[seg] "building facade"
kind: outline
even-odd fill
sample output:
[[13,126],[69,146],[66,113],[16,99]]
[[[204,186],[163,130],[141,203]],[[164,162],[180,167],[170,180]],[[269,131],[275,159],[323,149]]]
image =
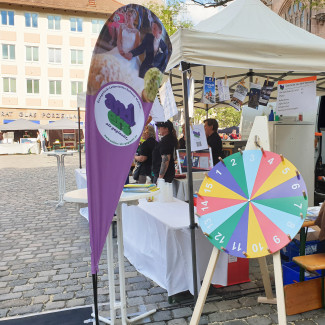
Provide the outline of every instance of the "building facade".
[[[40,1],[12,0],[10,1],[0,1],[0,38],[1,48],[0,67],[1,71],[0,86],[2,95],[0,102],[0,123],[5,123],[20,118],[38,121],[43,124],[66,117],[77,121],[77,94],[86,90],[88,74],[92,51],[100,31],[107,18],[123,4],[113,0],[82,0],[78,1],[44,0]],[[81,120],[84,120],[84,108],[81,108]]]
[[[286,0],[273,0],[271,5],[271,9],[279,15],[285,19],[293,24],[306,30],[320,37],[325,38],[325,24],[324,26],[325,18],[325,9],[314,9],[310,10],[310,8],[306,6],[304,1]],[[308,46],[308,44],[305,45]]]

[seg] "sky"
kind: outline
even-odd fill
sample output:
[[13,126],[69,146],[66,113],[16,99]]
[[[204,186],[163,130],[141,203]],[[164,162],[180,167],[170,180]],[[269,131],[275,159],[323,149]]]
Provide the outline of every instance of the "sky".
[[223,9],[225,7],[209,8],[205,8],[202,6],[195,4],[190,0],[186,0],[188,16],[195,26],[197,24],[202,20],[206,19],[215,14],[219,11]]

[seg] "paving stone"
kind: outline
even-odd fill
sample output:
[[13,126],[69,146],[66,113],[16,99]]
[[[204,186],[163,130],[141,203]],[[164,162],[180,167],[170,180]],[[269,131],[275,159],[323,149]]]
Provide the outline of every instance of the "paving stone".
[[85,299],[83,298],[80,298],[76,299],[72,299],[66,302],[66,307],[69,308],[81,306],[84,306],[85,304]]
[[50,310],[61,309],[65,307],[65,301],[58,301],[54,302],[49,302],[45,304],[45,310]]
[[167,293],[167,292],[164,288],[158,287],[154,287],[149,289],[149,294],[156,294],[163,293]]
[[270,325],[272,324],[272,320],[268,317],[264,316],[255,316],[257,317],[253,317],[249,318],[246,320],[249,325]]
[[59,275],[55,275],[52,277],[52,281],[58,281],[67,280],[69,276],[68,274],[63,274]]
[[16,299],[22,297],[22,292],[18,292],[14,293],[11,293],[0,295],[0,301],[9,300]]
[[21,306],[26,306],[30,304],[31,304],[32,300],[31,298],[27,298],[25,299],[21,299],[5,300],[1,301],[1,308],[11,308]]
[[240,308],[241,306],[241,304],[236,300],[224,300],[226,301],[221,301],[216,303],[216,307],[221,311],[231,310],[236,308]]
[[136,298],[131,298],[127,299],[127,305],[132,307],[133,306],[137,306],[143,304],[144,304],[144,300],[143,297],[134,297]]
[[41,312],[43,304],[35,304],[33,305],[17,307],[12,308],[9,312],[9,316],[13,316],[20,315],[36,313]]
[[172,319],[172,316],[170,311],[159,311],[153,314],[153,318],[155,322],[162,321],[167,321]]
[[222,324],[227,325],[244,325],[244,324],[246,325],[247,323],[245,321],[241,320],[230,320],[232,321],[227,321]]
[[34,304],[42,303],[43,304],[49,301],[50,297],[49,295],[41,295],[36,297],[35,297],[33,301]]
[[0,309],[0,318],[8,317],[7,316],[7,314],[9,310],[9,308],[5,308],[7,309]]
[[179,319],[175,319],[167,322],[168,325],[187,325],[187,321],[183,318]]
[[129,291],[127,292],[127,296],[130,298],[142,296],[147,296],[148,294],[148,290],[137,290],[135,291]]
[[30,279],[30,281],[28,282],[33,283],[48,282],[49,280],[49,276],[41,276],[43,277],[38,277]]
[[58,294],[54,295],[52,299],[53,302],[58,301],[60,301],[69,300],[73,298],[74,294],[73,292],[68,292],[70,293],[66,293]]
[[24,292],[23,293],[23,297],[26,298],[38,296],[42,295],[44,291],[43,289],[35,289],[31,290],[28,291]]
[[49,294],[50,295],[62,293],[64,290],[65,289],[61,287],[58,287],[54,288],[47,288],[44,290],[45,294]]
[[161,302],[167,299],[163,296],[164,295],[158,294],[154,295],[150,295],[145,297],[144,299],[146,303],[154,303]]
[[183,307],[185,308],[179,308],[172,310],[172,314],[174,318],[183,318],[191,316],[193,314],[193,310],[192,309],[188,307]]

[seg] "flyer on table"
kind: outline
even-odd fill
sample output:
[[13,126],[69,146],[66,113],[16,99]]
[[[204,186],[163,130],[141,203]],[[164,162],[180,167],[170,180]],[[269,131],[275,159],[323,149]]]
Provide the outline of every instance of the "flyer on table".
[[297,116],[303,112],[314,111],[317,109],[316,98],[316,84],[317,76],[290,80],[283,80],[278,82],[278,91],[277,104],[276,111],[277,115],[292,116]]

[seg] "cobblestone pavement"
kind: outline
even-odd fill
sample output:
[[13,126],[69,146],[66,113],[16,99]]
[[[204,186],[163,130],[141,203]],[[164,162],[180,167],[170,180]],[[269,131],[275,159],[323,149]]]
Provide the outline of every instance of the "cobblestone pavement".
[[[88,223],[84,218],[79,215],[75,205],[67,204],[55,210],[53,205],[46,204],[45,201],[57,199],[57,171],[55,158],[42,155],[17,155],[13,156],[0,156],[0,176],[1,182],[0,211],[0,320],[7,317],[92,304],[92,284],[90,268],[90,257]],[[205,305],[200,324],[227,324],[232,325],[251,324],[263,325],[277,323],[276,306],[257,304],[257,298],[262,292],[262,284],[257,261],[250,261],[250,274],[251,282],[212,290]],[[190,302],[189,295],[175,298],[182,301],[169,304],[167,292],[152,281],[137,272],[126,259],[126,285],[128,301],[128,313],[132,313],[157,308],[157,312],[140,322],[157,325],[177,325],[188,324],[192,314],[193,306]],[[318,310],[288,317],[289,324],[325,324],[325,310]],[[99,278],[99,303],[108,302],[108,294],[106,264],[106,254],[102,255]],[[66,157],[66,191],[76,189],[74,171],[79,166],[77,154],[73,157]],[[108,305],[100,306],[103,314],[107,313]],[[114,279],[118,280],[118,270],[116,270]]]

